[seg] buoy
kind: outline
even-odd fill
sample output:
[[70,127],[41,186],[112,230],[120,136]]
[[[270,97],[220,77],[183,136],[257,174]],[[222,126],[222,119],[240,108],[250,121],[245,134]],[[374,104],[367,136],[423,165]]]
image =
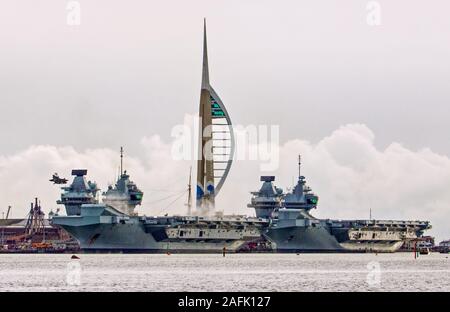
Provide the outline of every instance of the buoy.
[[417,251],[417,241],[415,241],[414,244],[414,250],[413,248],[414,255],[414,259],[417,259],[418,254]]
[[72,254],[71,259],[80,259],[78,256],[74,255],[73,256]]

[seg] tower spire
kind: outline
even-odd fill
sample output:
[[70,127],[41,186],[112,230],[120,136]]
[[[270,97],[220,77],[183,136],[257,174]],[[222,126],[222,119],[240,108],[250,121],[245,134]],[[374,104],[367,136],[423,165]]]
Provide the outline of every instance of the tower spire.
[[206,18],[204,18],[204,29],[203,48],[203,56],[202,75],[202,83],[201,88],[204,89],[209,89],[209,72],[208,63],[207,44],[206,24]]
[[[234,137],[230,118],[221,100],[210,84],[209,79],[209,75],[206,26],[206,19],[204,19],[203,50],[202,79],[201,86],[199,110],[199,138],[197,168],[196,209],[196,214],[201,215],[206,215],[214,213],[215,207],[215,198],[224,182],[227,176],[231,166],[234,149]],[[213,125],[221,125],[221,131],[214,131]]]
[[208,57],[207,52],[206,19],[204,19],[203,53],[202,78],[199,111],[199,157],[197,167],[197,206],[200,214],[205,214],[214,211],[214,200],[215,194],[214,190],[215,186],[214,182],[214,163],[209,154],[213,152],[212,149],[206,152],[206,147],[212,138],[212,118],[211,95],[211,87],[209,83]]

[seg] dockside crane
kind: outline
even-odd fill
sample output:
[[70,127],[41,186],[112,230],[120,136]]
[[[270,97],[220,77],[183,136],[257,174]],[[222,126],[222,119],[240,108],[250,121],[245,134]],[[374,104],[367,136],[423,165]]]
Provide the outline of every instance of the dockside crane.
[[35,234],[41,233],[45,235],[44,228],[44,214],[39,203],[38,198],[35,198],[35,204],[31,203],[31,207],[30,210],[25,228],[25,232],[26,234],[31,236]]

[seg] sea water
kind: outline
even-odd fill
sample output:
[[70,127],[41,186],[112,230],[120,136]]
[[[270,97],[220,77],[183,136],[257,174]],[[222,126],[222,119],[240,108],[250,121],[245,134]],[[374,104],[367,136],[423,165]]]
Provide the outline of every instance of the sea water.
[[71,259],[71,254],[0,254],[0,291],[202,291],[371,291],[450,291],[450,255],[435,253],[428,255],[422,255],[415,259],[413,253],[396,253],[389,254],[228,254],[224,257],[219,254],[79,254],[79,260]]

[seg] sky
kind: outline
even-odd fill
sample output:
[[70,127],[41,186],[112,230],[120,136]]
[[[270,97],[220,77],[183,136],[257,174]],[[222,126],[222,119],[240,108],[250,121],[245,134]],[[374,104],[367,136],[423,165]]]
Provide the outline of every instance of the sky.
[[[367,22],[369,1],[348,0],[345,5],[335,0],[279,1],[234,0],[222,1],[124,1],[80,0],[80,25],[68,25],[68,1],[0,0],[0,212],[13,205],[13,216],[24,216],[33,197],[39,196],[47,210],[55,209],[59,191],[47,181],[53,171],[68,178],[72,167],[85,167],[103,189],[113,181],[117,171],[119,146],[125,146],[128,167],[134,180],[145,192],[141,213],[156,214],[163,210],[178,214],[184,211],[183,202],[157,201],[166,192],[182,192],[186,185],[190,162],[171,160],[171,131],[174,126],[185,123],[197,113],[200,92],[203,18],[207,17],[210,81],[222,99],[235,125],[279,125],[280,167],[272,173],[283,188],[289,187],[297,171],[296,156],[304,153],[304,171],[310,184],[321,199],[316,215],[335,218],[368,218],[369,207],[378,218],[430,219],[434,227],[431,233],[442,239],[449,238],[450,134],[449,118],[450,82],[450,25],[448,1],[377,1],[381,9],[380,25],[372,26]],[[261,171],[257,161],[236,161],[218,200],[221,210],[232,213],[248,213],[249,192],[258,189]]]

